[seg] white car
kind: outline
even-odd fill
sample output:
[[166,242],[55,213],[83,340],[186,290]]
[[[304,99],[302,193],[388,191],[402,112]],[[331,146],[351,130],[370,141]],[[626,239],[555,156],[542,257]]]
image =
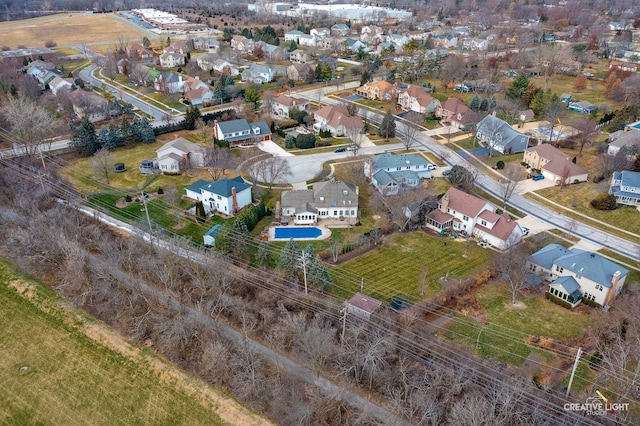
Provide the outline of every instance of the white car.
[[347,147],[347,151],[355,151],[359,148],[358,147],[354,145],[351,145]]
[[524,236],[525,236],[529,235],[530,229],[526,227],[522,227],[523,235]]

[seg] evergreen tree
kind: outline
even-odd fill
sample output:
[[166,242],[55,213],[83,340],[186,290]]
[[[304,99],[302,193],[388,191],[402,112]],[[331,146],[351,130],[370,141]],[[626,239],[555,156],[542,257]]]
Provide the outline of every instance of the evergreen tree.
[[244,96],[245,102],[252,104],[254,111],[259,110],[261,103],[260,91],[256,85],[250,85],[245,91]]
[[185,119],[185,130],[194,130],[196,127],[196,122],[201,116],[200,111],[197,106],[190,106],[186,108]]
[[361,86],[371,81],[372,79],[371,73],[367,70],[365,70],[362,74],[361,78],[360,83]]
[[478,95],[476,93],[469,104],[470,109],[474,111],[478,111],[480,107],[480,100]]
[[326,291],[330,285],[333,281],[329,274],[325,264],[320,259],[318,256],[314,256],[313,260],[307,267],[307,282],[309,286],[316,288],[321,291]]
[[94,125],[85,117],[74,130],[73,134],[72,143],[80,155],[89,156],[93,155],[100,147],[100,145],[96,133]]
[[131,126],[131,124],[127,118],[124,118],[120,126],[120,134],[123,146],[131,146],[135,144],[136,140],[135,135]]
[[544,112],[547,106],[547,100],[545,95],[543,91],[539,90],[529,104],[529,108],[537,115],[538,115]]
[[155,134],[153,129],[146,117],[134,119],[132,125],[137,142],[138,141],[145,143],[151,143],[155,141]]
[[488,110],[491,111],[495,111],[497,107],[497,101],[495,95],[494,95],[489,102],[489,106]]
[[298,244],[292,239],[290,239],[282,250],[280,256],[279,260],[278,265],[284,272],[287,277],[291,279],[297,277],[299,273],[299,261],[301,253],[301,250]]
[[385,115],[380,126],[379,131],[380,136],[384,137],[385,141],[387,141],[391,138],[395,137],[396,124],[391,110],[387,110]]
[[251,235],[249,230],[244,220],[237,220],[232,224],[231,237],[230,241],[231,243],[231,251],[235,254],[241,257],[245,256],[249,253],[250,249]]
[[268,268],[272,265],[273,257],[269,245],[264,243],[260,243],[256,256],[256,260],[257,264],[266,268]]
[[109,141],[110,132],[108,127],[107,126],[103,126],[99,131],[97,135],[98,142],[100,147],[108,147]]
[[512,83],[509,87],[506,92],[506,96],[512,99],[521,99],[529,87],[530,83],[529,84],[529,79],[525,73],[520,73]]
[[480,111],[488,111],[489,103],[489,102],[486,96],[484,96],[480,104]]
[[298,48],[297,44],[293,39],[290,44],[289,51],[294,51]]
[[[101,145],[111,150],[119,147],[123,145],[123,143],[120,128],[113,122],[108,125],[108,133],[107,140]],[[101,130],[102,133],[102,130],[104,127]]]

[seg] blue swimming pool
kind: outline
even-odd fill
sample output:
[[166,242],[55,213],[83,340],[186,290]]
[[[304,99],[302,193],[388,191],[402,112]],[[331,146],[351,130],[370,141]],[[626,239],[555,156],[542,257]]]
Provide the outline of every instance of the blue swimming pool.
[[319,237],[323,233],[320,229],[316,227],[276,227],[274,237],[276,239],[288,239],[292,238],[297,239],[311,239]]
[[640,129],[640,122],[636,123],[636,124],[631,127],[633,127],[637,129]]

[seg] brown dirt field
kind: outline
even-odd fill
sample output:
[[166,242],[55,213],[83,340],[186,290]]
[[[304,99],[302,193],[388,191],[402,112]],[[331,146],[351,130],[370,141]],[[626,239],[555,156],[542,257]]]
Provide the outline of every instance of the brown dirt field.
[[19,44],[31,47],[43,47],[46,40],[54,40],[58,46],[67,46],[98,42],[115,42],[122,38],[126,40],[137,39],[141,40],[144,34],[108,15],[100,14],[93,15],[75,14],[60,14],[50,16],[17,21],[5,22],[0,24],[0,38],[3,46],[8,46],[13,49],[17,49]]

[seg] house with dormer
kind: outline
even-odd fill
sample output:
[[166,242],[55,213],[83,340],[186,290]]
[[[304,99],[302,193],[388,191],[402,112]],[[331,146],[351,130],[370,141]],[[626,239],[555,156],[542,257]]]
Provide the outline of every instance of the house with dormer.
[[313,183],[311,190],[297,190],[283,191],[281,196],[282,216],[292,218],[294,225],[313,225],[324,219],[340,219],[356,221],[359,216],[358,203],[358,189],[356,185],[334,180]]
[[241,75],[242,81],[257,84],[262,84],[271,82],[273,79],[273,69],[267,66],[261,65],[257,65],[253,64],[251,67],[243,71]]
[[282,94],[274,98],[272,102],[272,113],[282,117],[289,118],[289,113],[292,108],[297,108],[301,111],[305,111],[309,105],[309,101],[306,99],[294,97]]
[[319,41],[330,36],[331,32],[329,28],[323,27],[319,27],[321,28],[314,28],[310,30],[310,34],[311,36],[315,36],[318,41]]
[[632,160],[636,154],[640,153],[640,129],[629,127],[629,128],[612,133],[609,138],[609,142],[607,152],[608,155],[614,156],[622,150],[626,152],[629,159]]
[[474,126],[480,121],[480,116],[466,105],[463,100],[455,96],[451,96],[444,102],[439,105],[436,110],[436,115],[443,124],[448,124],[454,127],[464,130],[468,130]]
[[231,49],[246,53],[252,51],[255,45],[254,41],[245,37],[241,35],[234,35],[231,40]]
[[412,190],[421,187],[423,179],[427,179],[431,178],[432,170],[436,169],[436,166],[432,164],[423,157],[419,155],[409,154],[400,154],[396,155],[388,153],[375,155],[364,163],[364,175],[378,191],[384,196],[395,195],[408,190]]
[[636,207],[640,205],[640,172],[636,172],[626,170],[613,173],[611,183],[609,189],[609,193],[614,195],[616,199],[616,203],[622,205],[627,205]]
[[484,241],[499,249],[507,249],[522,240],[523,232],[518,223],[510,218],[508,213],[500,214],[496,213],[496,209],[489,202],[455,188],[451,187],[442,197],[437,208],[427,215],[425,225],[428,228],[440,233],[447,231],[465,234],[476,238],[480,241]]
[[407,85],[407,86],[399,89],[398,94],[398,105],[405,111],[412,111],[423,114],[434,114],[440,105],[440,101],[434,98],[422,88],[414,85]]
[[588,172],[577,164],[573,163],[571,159],[561,150],[550,144],[543,144],[528,148],[524,151],[523,158],[523,162],[532,169],[539,169],[541,174],[546,178],[558,184],[564,180],[565,185],[576,182],[585,182],[588,178]]
[[181,93],[183,90],[184,82],[182,76],[178,74],[170,72],[165,73],[161,73],[159,77],[155,79],[153,85],[155,90],[160,92],[167,93]]
[[202,201],[205,213],[209,214],[213,212],[218,212],[230,216],[234,216],[244,207],[252,203],[251,185],[245,181],[240,175],[232,179],[224,178],[214,182],[210,182],[205,180],[199,180],[190,185],[185,188],[187,197],[196,201]]
[[271,130],[266,122],[261,121],[250,123],[245,119],[238,119],[227,121],[214,121],[214,139],[222,141],[226,141],[233,146],[253,144],[271,139]]
[[348,111],[346,105],[328,105],[314,112],[315,123],[313,124],[313,128],[316,133],[323,131],[329,131],[334,136],[342,136],[347,135],[350,129],[364,129],[364,124],[362,120],[359,116],[351,116]]
[[150,49],[146,48],[142,45],[138,43],[134,43],[126,47],[127,57],[133,60],[139,60],[146,64],[150,64],[153,63],[155,57],[154,52]]
[[389,101],[394,100],[397,94],[397,86],[384,80],[376,82],[369,82],[362,86],[356,89],[356,94],[367,98],[372,100]]
[[486,115],[476,126],[476,137],[480,142],[490,148],[490,150],[503,154],[522,152],[527,148],[530,137],[516,130],[506,122],[493,115]]
[[178,52],[178,51],[168,48],[159,58],[160,66],[164,68],[169,68],[181,66],[185,66],[185,58],[184,54]]
[[530,272],[537,275],[544,280],[550,281],[548,293],[554,297],[567,303],[573,308],[585,299],[600,306],[610,305],[613,299],[621,292],[629,271],[621,266],[595,253],[575,248],[566,248],[558,244],[549,244],[534,253],[527,258],[527,266]]
[[382,42],[383,34],[383,30],[381,27],[372,25],[366,25],[361,28],[360,36],[360,40],[364,43],[374,43],[377,37]]

